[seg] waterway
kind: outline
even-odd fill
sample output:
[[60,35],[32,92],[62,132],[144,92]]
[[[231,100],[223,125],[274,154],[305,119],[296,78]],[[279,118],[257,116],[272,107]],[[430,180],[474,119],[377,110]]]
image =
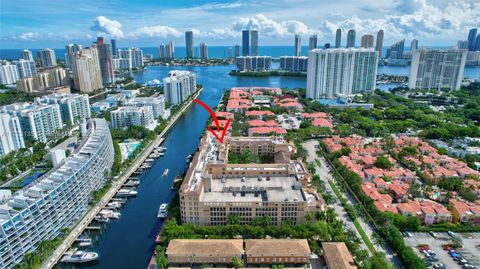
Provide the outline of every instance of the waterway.
[[[133,269],[138,268],[145,269],[154,250],[155,245],[154,240],[161,227],[162,223],[157,219],[157,212],[160,204],[170,201],[173,196],[170,187],[175,176],[182,173],[187,166],[186,157],[198,148],[199,140],[209,114],[200,106],[193,104],[178,121],[167,136],[163,146],[168,147],[165,156],[157,160],[149,172],[140,178],[141,183],[138,189],[138,196],[129,200],[125,207],[120,211],[122,215],[120,219],[104,226],[101,232],[94,232],[89,235],[96,239],[92,249],[100,254],[98,261],[93,264],[78,266],[60,264],[55,268],[100,268],[104,269],[123,268]],[[191,70],[197,73],[197,83],[202,84],[204,88],[199,99],[211,106],[217,105],[225,89],[235,86],[267,86],[292,88],[305,87],[305,79],[280,77],[262,78],[233,77],[226,75],[232,67],[226,66],[217,66],[215,67],[174,67],[178,69]],[[142,83],[156,78],[160,79],[166,76],[173,67],[154,66],[156,67],[148,67],[147,71],[134,74],[135,80]],[[168,168],[169,172],[168,176],[162,178],[162,172]]]
[[[150,171],[140,177],[141,183],[138,189],[138,196],[129,200],[125,207],[120,211],[122,215],[120,219],[104,226],[101,232],[93,232],[89,236],[95,239],[93,250],[99,253],[99,260],[92,264],[77,266],[61,264],[55,268],[92,268],[111,269],[115,268],[142,269],[146,268],[155,246],[154,240],[163,223],[157,219],[157,212],[160,204],[169,202],[173,196],[170,187],[176,175],[180,174],[187,168],[186,157],[198,148],[199,140],[209,114],[202,108],[194,103],[180,118],[167,136],[163,146],[167,147],[166,155],[156,161]],[[306,79],[301,77],[237,77],[226,74],[235,67],[231,65],[227,66],[195,67],[183,67],[149,66],[146,71],[133,73],[134,78],[137,82],[142,83],[167,76],[169,71],[177,69],[194,71],[197,75],[197,82],[204,87],[199,99],[212,107],[217,105],[225,89],[236,86],[260,86],[279,87],[292,89],[306,86]],[[382,72],[384,67],[380,67],[379,73],[402,75],[407,75],[408,68],[402,67],[395,69],[391,67]],[[162,174],[167,167],[169,171],[168,176],[162,178]]]

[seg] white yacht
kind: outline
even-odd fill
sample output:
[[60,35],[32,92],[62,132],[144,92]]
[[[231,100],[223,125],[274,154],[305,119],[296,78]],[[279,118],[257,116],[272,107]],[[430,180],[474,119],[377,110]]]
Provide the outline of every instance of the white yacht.
[[140,181],[136,180],[128,180],[124,185],[124,186],[131,187],[138,186],[140,183]]
[[121,213],[113,211],[113,210],[104,209],[99,212],[99,214],[103,217],[104,217],[112,219],[119,219],[121,215]]
[[168,204],[166,203],[164,203],[160,205],[159,210],[157,216],[159,218],[166,218],[168,213]]
[[128,197],[135,196],[137,195],[137,191],[128,189],[120,189],[117,193],[116,195],[120,197]]
[[110,221],[110,219],[106,217],[102,216],[97,216],[94,218],[97,222],[102,223],[109,223]]
[[165,169],[162,175],[163,176],[167,176],[169,172],[169,169]]
[[92,245],[92,239],[85,237],[80,237],[75,240],[81,248],[82,247],[88,247]]
[[79,251],[75,250],[70,253],[66,253],[64,256],[61,260],[61,262],[70,263],[85,263],[89,262],[94,261],[98,258],[99,254],[95,252],[91,252]]

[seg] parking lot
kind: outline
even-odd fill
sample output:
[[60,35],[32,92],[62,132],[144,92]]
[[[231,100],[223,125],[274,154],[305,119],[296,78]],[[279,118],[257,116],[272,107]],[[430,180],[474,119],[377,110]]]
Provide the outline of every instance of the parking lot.
[[[412,233],[412,237],[405,237],[405,241],[407,245],[411,246],[420,257],[425,258],[418,248],[418,245],[426,244],[433,252],[437,254],[439,261],[432,261],[432,264],[443,263],[448,268],[462,268],[462,266],[453,259],[446,250],[443,249],[442,245],[452,242],[452,237],[445,233],[436,233],[436,238],[432,237],[429,233]],[[480,245],[480,233],[469,233],[467,234],[456,234],[461,237],[464,248],[460,249],[456,249],[458,253],[471,264],[480,269],[480,247],[476,247]]]

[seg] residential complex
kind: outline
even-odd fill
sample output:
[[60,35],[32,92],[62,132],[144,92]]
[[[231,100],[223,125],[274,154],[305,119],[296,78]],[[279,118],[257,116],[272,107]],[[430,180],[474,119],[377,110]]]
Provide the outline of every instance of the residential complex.
[[[310,173],[300,161],[289,160],[296,148],[279,138],[269,137],[264,138],[240,137],[227,137],[225,143],[221,144],[210,134],[205,134],[201,141],[200,149],[195,155],[180,190],[181,222],[202,225],[226,225],[229,214],[239,216],[241,224],[248,224],[256,217],[269,216],[273,225],[279,225],[288,219],[295,223],[304,223],[307,212],[316,212],[320,206],[319,197],[314,191],[308,189],[307,184],[310,180]],[[272,156],[272,163],[229,164],[229,155],[234,154],[241,154],[248,150],[253,156]]]
[[383,46],[384,32],[383,30],[379,30],[377,33],[377,36],[375,49],[378,53],[379,57],[380,60],[382,57],[382,52]]
[[318,38],[318,36],[317,35],[313,35],[309,37],[309,51],[317,48]]
[[28,61],[32,61],[34,60],[33,57],[32,51],[28,50],[27,51],[26,49],[21,52],[21,59],[28,60]]
[[249,56],[250,51],[249,46],[250,40],[249,42],[250,36],[250,31],[248,30],[242,30],[242,56]]
[[55,238],[66,228],[70,228],[89,210],[89,203],[92,199],[92,192],[102,187],[106,180],[105,174],[109,172],[113,164],[114,152],[112,140],[107,122],[102,119],[92,119],[88,125],[88,132],[71,156],[65,159],[58,167],[53,169],[30,185],[17,192],[11,197],[1,202],[0,207],[0,268],[11,268],[23,259],[24,254],[35,250],[39,242]]
[[[352,153],[340,157],[338,161],[351,172],[357,175],[361,180],[363,193],[372,199],[373,203],[378,210],[391,212],[407,216],[417,216],[423,224],[428,225],[445,222],[460,221],[476,223],[480,223],[480,206],[458,201],[455,193],[449,199],[445,191],[435,186],[444,180],[462,179],[463,184],[473,185],[478,190],[476,181],[480,177],[480,173],[469,167],[463,162],[438,153],[436,149],[418,138],[406,136],[393,137],[394,146],[392,150],[398,157],[396,159],[386,152],[385,143],[377,139],[369,139],[356,136],[341,138],[337,136],[322,140],[329,152],[336,152],[345,147],[349,147]],[[424,193],[425,198],[411,197],[410,186],[419,181],[425,181],[433,185],[433,189]],[[376,161],[380,158],[386,158],[392,164],[390,168],[379,168]],[[446,205],[449,203],[452,209],[448,210]],[[406,150],[411,150],[415,151],[407,154]]]
[[343,95],[350,95],[360,93],[365,93],[374,91],[376,84],[376,79],[378,60],[378,53],[372,48],[368,49],[362,48],[348,48],[346,49],[325,49],[327,50],[318,49],[310,51],[308,60],[307,83],[307,98],[316,100],[324,98],[334,98]]
[[256,267],[262,265],[273,265],[278,264],[292,266],[303,266],[310,262],[311,254],[310,248],[306,239],[248,239],[244,240],[240,239],[175,239],[170,241],[166,253],[170,265],[177,267],[192,267],[192,265],[211,264],[221,267],[230,267],[232,264],[232,257],[236,257],[239,260],[243,260],[246,266]]
[[141,126],[153,131],[157,124],[157,122],[154,117],[152,107],[148,106],[140,107],[128,106],[124,106],[110,112],[111,115],[112,127],[118,129],[118,128],[123,129],[127,128],[130,126]]
[[143,68],[144,64],[143,59],[143,52],[144,51],[139,48],[129,48],[124,50],[118,49],[117,54],[115,59],[113,59],[113,63],[114,69],[119,70],[125,70],[138,69]]
[[374,38],[374,36],[370,34],[366,34],[362,36],[361,41],[361,47],[364,48],[373,48]]
[[10,115],[6,113],[0,113],[0,157],[7,154],[11,152],[25,147],[25,143],[22,132],[20,122],[18,117],[14,115]]
[[83,93],[90,93],[103,88],[102,74],[99,60],[98,51],[96,47],[89,48],[85,48],[75,54],[73,61],[73,69],[72,71],[73,75],[74,87],[78,90]]
[[302,56],[284,56],[280,57],[280,69],[283,70],[297,72],[305,72],[307,71],[308,63],[308,57]]
[[294,56],[301,56],[301,36],[299,35],[295,35],[294,52]]
[[18,117],[24,138],[28,138],[41,141],[42,142],[47,142],[49,137],[58,131],[63,128],[63,126],[59,104],[42,104],[16,103],[1,107],[0,108],[0,112],[6,113]]
[[130,99],[123,103],[123,106],[144,107],[151,107],[152,109],[154,119],[167,119],[170,115],[170,110],[165,108],[165,97],[162,95],[158,96],[146,97],[135,97]]
[[16,65],[8,63],[4,64],[0,64],[0,84],[7,85],[16,83],[16,82],[19,78],[18,70]]
[[43,92],[51,90],[58,90],[63,89],[67,87],[69,93],[70,89],[66,86],[69,85],[70,81],[68,76],[66,70],[60,67],[55,67],[53,68],[47,68],[40,72],[39,72],[32,76],[22,78],[17,81],[17,89],[22,92],[28,93],[32,93]]
[[82,119],[89,119],[91,115],[90,109],[90,105],[88,95],[84,94],[69,94],[55,93],[35,99],[35,103],[40,104],[58,104],[59,106],[62,122],[66,125],[73,126],[81,123]]
[[114,74],[114,69],[112,61],[112,51],[110,45],[111,44],[105,43],[105,42],[103,37],[98,37],[96,42],[95,45],[98,51],[98,54],[101,72],[103,84],[110,84],[114,82],[115,81]]
[[350,29],[347,34],[347,41],[346,48],[355,48],[356,31],[352,29]]
[[241,56],[236,58],[236,62],[237,68],[240,71],[261,71],[270,70],[271,68],[271,62],[272,58],[269,56]]
[[403,59],[404,57],[404,53],[405,39],[403,39],[392,45],[387,49],[386,56],[387,59]]
[[195,57],[194,54],[193,35],[193,32],[191,31],[187,31],[185,32],[186,48],[186,58],[193,58]]
[[177,105],[183,102],[192,94],[196,91],[196,75],[194,72],[188,71],[174,70],[169,72],[169,76],[163,79],[165,96],[165,100],[173,105]]
[[251,30],[250,33],[251,51],[250,55],[253,56],[258,56],[258,31],[256,30]]
[[208,59],[208,47],[206,43],[202,42],[201,44],[200,42],[199,49],[199,58],[202,59]]
[[421,48],[412,53],[412,61],[410,69],[409,82],[408,87],[411,89],[438,89],[459,90],[464,76],[464,71],[466,62],[467,52],[466,50],[449,49],[443,50]]
[[36,75],[37,73],[37,69],[34,61],[32,60],[25,60],[21,59],[17,61],[13,61],[12,64],[15,64],[17,68],[19,77],[20,78],[30,77]]
[[47,48],[45,49],[43,49],[37,52],[37,54],[40,64],[41,67],[53,67],[57,65],[57,62],[55,52],[53,49]]

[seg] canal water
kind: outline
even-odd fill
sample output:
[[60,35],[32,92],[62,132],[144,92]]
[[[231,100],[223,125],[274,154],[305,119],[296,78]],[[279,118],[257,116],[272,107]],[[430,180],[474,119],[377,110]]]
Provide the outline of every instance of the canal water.
[[[130,199],[120,212],[122,215],[120,219],[105,225],[101,232],[93,232],[88,235],[96,240],[92,249],[100,254],[96,263],[78,266],[61,264],[55,268],[73,268],[134,269],[138,268],[145,269],[154,250],[155,245],[154,240],[160,229],[162,224],[157,218],[157,212],[160,204],[170,201],[173,196],[170,187],[175,177],[183,172],[187,166],[186,157],[198,148],[199,140],[209,115],[200,105],[193,104],[179,120],[167,135],[163,146],[168,147],[165,156],[157,160],[149,172],[140,178],[141,183],[138,188],[138,196]],[[235,86],[263,86],[295,88],[300,87],[305,87],[305,78],[287,78],[283,77],[257,78],[232,77],[227,74],[231,67],[227,66],[205,67],[175,67],[154,66],[141,73],[134,73],[135,81],[142,83],[154,79],[161,79],[166,76],[170,70],[178,69],[194,71],[197,75],[197,83],[202,84],[204,88],[199,99],[212,107],[217,105],[225,89]],[[170,169],[167,177],[161,177],[165,169]]]
[[[176,175],[180,174],[187,168],[186,158],[198,148],[199,140],[209,115],[200,105],[193,104],[178,121],[166,137],[163,146],[168,147],[165,156],[157,160],[149,171],[140,177],[141,183],[138,189],[137,197],[130,199],[121,211],[122,215],[120,219],[104,226],[101,232],[93,232],[88,235],[96,240],[92,249],[99,253],[99,260],[92,264],[78,266],[61,264],[55,268],[71,268],[132,269],[145,269],[154,250],[155,245],[154,241],[156,236],[161,228],[162,224],[157,218],[157,212],[160,204],[169,202],[173,196],[170,187]],[[146,71],[133,73],[134,79],[141,84],[154,79],[161,79],[167,76],[169,71],[177,69],[194,71],[197,75],[197,82],[205,87],[198,99],[213,107],[217,105],[225,89],[236,86],[263,86],[289,88],[306,87],[306,79],[301,77],[241,77],[229,76],[228,72],[235,67],[234,66],[186,67],[149,66]],[[400,75],[408,75],[408,68],[400,68],[392,70],[391,66],[383,71],[379,67],[379,73]],[[169,169],[169,174],[165,177],[161,176],[165,169]]]

